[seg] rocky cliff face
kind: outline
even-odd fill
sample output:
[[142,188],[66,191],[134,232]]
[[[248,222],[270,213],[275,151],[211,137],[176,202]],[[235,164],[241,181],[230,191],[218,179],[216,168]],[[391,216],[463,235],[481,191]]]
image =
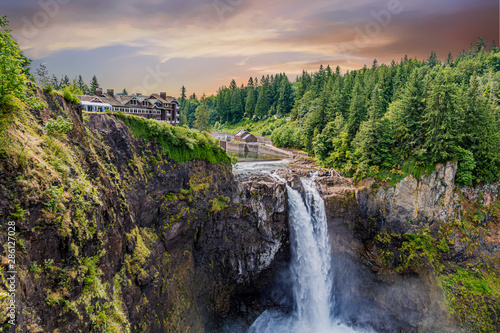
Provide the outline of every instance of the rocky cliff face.
[[450,163],[438,167],[429,177],[424,176],[418,180],[409,175],[394,187],[378,183],[374,180],[365,180],[355,185],[349,179],[324,177],[318,179],[326,204],[332,243],[336,265],[343,268],[337,276],[337,288],[343,291],[337,295],[341,310],[340,315],[360,326],[368,325],[381,331],[428,332],[457,332],[461,330],[479,332],[493,332],[499,330],[499,302],[500,253],[498,245],[499,226],[498,185],[491,185],[480,187],[457,187],[454,182],[457,164]]
[[458,196],[455,192],[455,185],[454,181],[457,170],[457,163],[449,163],[445,165],[439,165],[435,171],[428,177],[423,177],[418,180],[411,176],[406,177],[394,187],[388,187],[382,186],[375,190],[368,189],[375,183],[369,180],[362,182],[361,186],[367,186],[360,190],[357,197],[360,208],[364,215],[382,219],[393,228],[402,228],[401,231],[409,231],[413,227],[426,227],[438,220],[449,221],[459,217],[460,213]]
[[[86,332],[110,331],[117,332],[200,332],[217,330],[220,322],[240,313],[244,304],[245,313],[260,308],[265,300],[261,293],[272,283],[273,271],[289,257],[285,185],[267,177],[233,176],[228,165],[216,165],[203,161],[180,163],[168,158],[157,143],[138,140],[120,120],[105,114],[84,115],[57,96],[40,95],[49,104],[45,110],[35,110],[13,126],[9,135],[25,144],[22,152],[15,151],[0,161],[1,224],[5,227],[10,219],[16,222],[19,232],[18,238],[17,267],[20,273],[17,299],[18,327],[3,326],[5,331],[42,332],[63,332],[75,330]],[[66,133],[52,123],[68,124],[72,123],[71,129]],[[5,232],[1,234],[1,245],[6,244]],[[251,305],[245,303],[251,295],[255,296]],[[0,313],[2,324],[6,319],[5,313]],[[2,276],[1,288],[7,288]],[[8,261],[2,260],[3,269]]]

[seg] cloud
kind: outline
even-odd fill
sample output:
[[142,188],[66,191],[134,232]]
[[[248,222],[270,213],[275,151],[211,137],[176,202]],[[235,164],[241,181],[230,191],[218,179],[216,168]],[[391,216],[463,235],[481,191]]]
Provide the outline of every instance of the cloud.
[[[280,72],[299,73],[304,69],[312,70],[320,63],[351,69],[371,63],[374,58],[387,62],[405,55],[427,57],[433,49],[444,58],[449,50],[455,54],[479,36],[498,40],[498,2],[494,0],[361,0],[356,2],[345,0],[275,0],[271,2],[264,0],[101,0],[71,1],[66,5],[61,5],[45,25],[37,26],[35,16],[45,13],[40,4],[63,0],[20,0],[2,5],[11,22],[11,27],[27,55],[40,61],[47,61],[58,72],[65,70],[75,73],[93,63],[93,68],[120,82],[124,82],[122,74],[114,69],[125,65],[130,71],[129,77],[140,81],[145,67],[160,64],[169,67],[173,65],[176,79],[182,78],[186,85],[214,91],[213,81],[219,84],[222,78],[234,76],[244,77]],[[361,48],[355,42],[360,40],[359,31],[366,32],[366,26],[377,22],[372,12],[387,10],[389,3],[400,2],[403,12],[391,15],[390,24],[382,26]],[[26,25],[32,23],[36,29],[34,36],[26,36]],[[102,65],[110,63],[109,68]]]

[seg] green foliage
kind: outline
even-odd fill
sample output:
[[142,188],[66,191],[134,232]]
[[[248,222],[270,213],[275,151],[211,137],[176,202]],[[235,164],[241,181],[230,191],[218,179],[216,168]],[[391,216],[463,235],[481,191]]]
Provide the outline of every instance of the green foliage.
[[53,86],[49,83],[45,85],[42,88],[42,90],[44,93],[51,94],[55,91],[54,90]]
[[73,104],[77,104],[77,106],[80,102],[76,95],[81,95],[84,93],[75,85],[70,85],[63,88],[63,96],[65,100]]
[[16,204],[14,209],[15,209],[14,213],[12,213],[10,214],[11,218],[18,220],[22,220],[24,217],[24,212],[25,214],[26,210],[22,209],[19,204]]
[[64,200],[64,196],[63,195],[64,191],[64,187],[51,186],[46,193],[47,200],[44,204],[47,210],[51,212],[57,213],[57,212],[61,211],[60,203],[61,204]]
[[209,119],[208,110],[205,96],[203,96],[201,102],[201,104],[197,107],[196,111],[196,115],[195,126],[198,129],[202,131],[206,131],[210,130]]
[[230,198],[225,196],[220,196],[217,198],[215,198],[211,200],[211,205],[212,203],[211,210],[212,212],[217,213],[227,208],[230,201]]
[[[272,134],[272,139],[277,146],[305,149],[320,165],[342,169],[347,176],[361,177],[370,174],[370,167],[379,166],[379,175],[388,175],[393,170],[418,177],[430,174],[437,164],[458,160],[457,183],[464,184],[486,183],[496,181],[500,176],[500,136],[498,132],[500,120],[500,53],[496,45],[488,52],[484,46],[484,40],[473,43],[469,52],[464,51],[454,59],[450,56],[445,64],[441,64],[436,53],[432,52],[429,58],[423,61],[404,57],[400,63],[393,62],[389,65],[374,63],[373,67],[354,70],[341,75],[340,67],[333,71],[328,67],[312,73],[303,72],[294,83],[290,83],[285,75],[263,76],[259,86],[257,79],[249,81],[248,85],[239,89],[240,102],[236,97],[238,89],[234,80],[229,88],[222,87],[215,98],[217,102],[210,117],[210,122],[219,124],[217,129],[225,129],[237,123],[247,129],[261,127],[268,121],[256,121],[266,116],[276,114],[288,115],[295,122],[263,130],[261,134]],[[245,115],[253,119],[242,120],[239,105],[245,105]],[[401,177],[396,174],[390,180]]]
[[298,128],[296,123],[292,122],[280,127],[275,129],[271,135],[271,139],[276,146],[281,147],[287,147],[289,148],[304,149],[303,132],[299,127]]
[[340,135],[332,140],[333,151],[325,162],[325,166],[332,167],[338,169],[345,169],[346,166],[349,166],[349,162],[351,161],[351,154],[349,142],[349,132],[341,132]]
[[98,82],[97,77],[94,75],[92,78],[89,90],[91,91],[89,92],[95,94],[97,89],[101,87],[100,86]]
[[35,277],[39,277],[43,269],[42,269],[41,265],[38,265],[37,261],[33,261],[33,262],[29,270],[29,272],[35,276]]
[[476,332],[496,332],[498,327],[493,319],[493,314],[500,312],[500,306],[493,300],[500,298],[500,286],[497,275],[487,269],[482,269],[478,267],[471,269],[457,267],[454,273],[447,275],[442,275],[438,279],[445,291],[450,312],[456,316],[464,327]]
[[131,115],[126,115],[118,112],[115,116],[125,122],[130,128],[132,132],[137,138],[149,141],[154,141],[161,145],[164,153],[177,162],[187,162],[193,160],[205,160],[212,164],[228,164],[232,162],[227,154],[207,133],[196,133],[181,127],[175,127],[168,124]]
[[[6,29],[0,31],[0,116],[9,111],[9,106],[14,104],[18,101],[25,101],[27,88],[26,83],[28,79],[24,71],[24,62],[26,61],[17,43],[11,36],[10,30]],[[5,17],[0,17],[0,29],[4,28],[8,22]]]
[[147,257],[150,257],[151,252],[145,242],[144,235],[139,228],[135,228],[130,234],[127,234],[127,238],[128,242],[133,244],[134,248],[132,255],[126,253],[125,259],[125,263],[128,274],[132,275],[136,275],[141,277],[145,277],[146,273],[143,267],[146,261]]
[[[427,230],[422,233],[415,234],[409,233],[404,234],[404,241],[400,249],[401,253],[402,268],[406,269],[413,267],[419,267],[428,263],[435,265],[437,269],[440,269],[440,265],[438,265],[438,259],[439,251],[436,245],[436,241]],[[441,246],[446,252],[450,249],[444,247],[440,242]]]
[[46,133],[49,135],[56,136],[61,136],[65,134],[70,130],[73,128],[73,124],[71,120],[63,117],[59,116],[56,120],[52,119],[49,120],[45,126]]
[[460,147],[457,150],[458,160],[459,166],[460,166],[456,175],[456,179],[457,183],[468,185],[472,185],[473,179],[474,181],[474,176],[473,172],[476,166],[473,153]]

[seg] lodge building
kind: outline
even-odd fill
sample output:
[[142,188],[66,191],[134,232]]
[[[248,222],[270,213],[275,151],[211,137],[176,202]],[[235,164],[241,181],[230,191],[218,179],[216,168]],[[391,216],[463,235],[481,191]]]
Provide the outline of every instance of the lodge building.
[[128,95],[115,94],[113,89],[108,89],[107,93],[103,93],[102,89],[97,89],[95,95],[79,95],[77,96],[84,111],[93,112],[103,112],[107,110],[114,112],[122,112],[139,116],[150,119],[155,119],[161,122],[165,121],[175,126],[180,126],[180,115],[181,111],[179,103],[176,98],[169,96],[165,93],[155,94],[144,96],[140,94]]

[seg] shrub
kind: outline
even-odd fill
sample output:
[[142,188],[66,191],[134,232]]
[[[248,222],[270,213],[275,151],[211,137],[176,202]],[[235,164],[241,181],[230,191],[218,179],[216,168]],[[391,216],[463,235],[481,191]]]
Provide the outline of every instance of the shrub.
[[61,116],[60,116],[55,120],[52,119],[46,124],[45,129],[47,133],[47,134],[51,135],[60,136],[64,135],[67,132],[72,129],[73,125],[72,121],[70,119],[66,119]]
[[69,85],[68,87],[63,88],[63,96],[65,100],[71,103],[75,104],[79,104],[80,102],[79,100],[73,92]]
[[196,160],[204,160],[212,164],[230,164],[231,160],[225,151],[206,133],[197,133],[181,127],[175,127],[165,122],[161,123],[155,120],[151,120],[136,116],[117,113],[113,115],[123,121],[130,129],[134,136],[140,139],[157,142],[162,148],[164,153],[174,160],[181,163]]

